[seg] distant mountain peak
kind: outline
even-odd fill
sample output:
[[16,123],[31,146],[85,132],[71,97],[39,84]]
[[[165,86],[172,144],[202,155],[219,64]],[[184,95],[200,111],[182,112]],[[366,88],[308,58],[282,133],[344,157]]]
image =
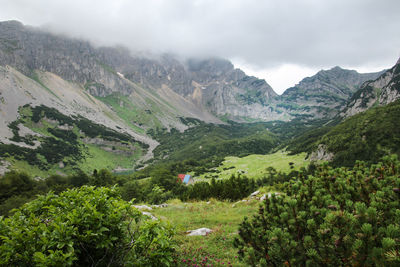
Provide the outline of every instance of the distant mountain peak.
[[336,71],[345,70],[339,66],[336,66],[332,68],[329,70]]
[[25,26],[19,21],[15,20],[9,20],[7,21],[0,21],[0,25],[4,27],[5,26],[23,27]]
[[354,70],[349,70],[336,66],[330,69],[318,71],[314,76],[305,78],[293,87],[286,90],[279,99],[277,106],[282,107],[293,116],[298,116],[325,117],[330,118],[334,117],[347,102],[350,98],[359,88],[363,83],[369,80],[376,79],[382,72],[374,73],[361,74]]

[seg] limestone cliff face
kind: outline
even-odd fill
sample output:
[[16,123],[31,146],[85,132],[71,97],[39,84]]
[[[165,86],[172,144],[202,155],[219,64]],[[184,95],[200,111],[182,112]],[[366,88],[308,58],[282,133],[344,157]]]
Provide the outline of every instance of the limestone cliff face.
[[[112,48],[107,47],[96,48],[86,41],[59,36],[35,28],[27,27],[16,21],[0,22],[0,65],[4,66],[8,65],[18,70],[27,76],[34,78],[34,71],[38,70],[52,73],[61,77],[65,80],[81,84],[92,96],[105,97],[114,93],[119,93],[126,96],[132,95],[135,91],[133,83],[151,92],[159,94],[168,102],[176,102],[176,97],[180,96],[192,104],[189,113],[195,117],[203,117],[195,112],[210,112],[217,115],[226,115],[232,118],[239,118],[246,117],[269,120],[275,115],[269,112],[265,106],[276,94],[268,84],[263,80],[248,76],[239,69],[235,69],[229,61],[214,58],[204,60],[192,59],[182,62],[170,55],[165,55],[155,58],[148,58],[131,54],[128,50],[120,47]],[[191,104],[180,102],[184,107]]]
[[268,105],[276,94],[266,81],[247,75],[239,69],[235,69],[233,65],[228,61],[220,59],[196,60],[192,59],[186,63],[187,69],[190,74],[195,90],[191,95],[192,99],[201,98],[201,103],[209,110],[215,114],[222,115],[227,115],[230,119],[242,120],[245,118],[252,118],[262,120],[271,120],[278,119],[280,114],[272,112]]
[[351,97],[358,89],[363,82],[377,78],[382,73],[369,73],[361,74],[353,70],[347,70],[339,67],[335,67],[329,70],[322,70],[315,75],[304,79],[294,87],[287,89],[277,102],[277,106],[293,116],[307,116],[313,118],[333,118],[343,108]]
[[[152,127],[176,127],[183,130],[185,125],[180,125],[176,117],[182,116],[198,118],[210,122],[221,122],[217,117],[221,116],[238,121],[259,120],[267,121],[276,120],[289,120],[296,117],[303,117],[307,119],[324,118],[332,118],[341,110],[363,82],[377,78],[380,73],[360,74],[354,71],[342,69],[338,67],[325,71],[320,71],[316,75],[304,79],[296,86],[288,89],[282,96],[278,96],[265,80],[249,76],[226,60],[218,58],[179,60],[172,55],[165,55],[149,57],[134,55],[123,47],[104,47],[96,48],[86,41],[55,35],[39,29],[25,26],[15,21],[0,22],[0,66],[9,66],[38,82],[38,72],[56,75],[64,80],[75,84],[91,95],[100,98],[121,96],[127,97],[136,110],[149,110],[158,123],[146,124],[153,119],[139,121],[135,119],[128,123],[140,124],[145,129]],[[383,104],[397,98],[398,91],[385,90],[379,99]]]
[[347,105],[342,111],[340,115],[344,117],[351,116],[364,111],[376,105],[385,105],[395,101],[400,98],[400,58],[393,67],[382,74],[377,78],[371,81],[365,82],[357,92],[352,97]]
[[[95,48],[87,42],[54,35],[37,29],[24,26],[18,21],[0,22],[0,142],[11,143],[12,132],[7,125],[18,118],[19,107],[28,104],[33,106],[42,105],[55,108],[66,115],[79,115],[118,131],[126,132],[139,141],[148,144],[150,148],[145,158],[151,157],[151,151],[158,143],[145,134],[146,130],[157,127],[174,128],[182,130],[188,127],[179,120],[179,117],[193,117],[208,122],[220,123],[219,119],[171,90],[160,88],[154,90],[149,86],[155,83],[157,75],[148,73],[153,79],[144,79],[143,83],[137,83],[124,77],[125,70],[131,66],[138,69],[153,71],[154,67],[159,68],[160,64],[155,61],[131,57],[128,51],[118,48]],[[115,101],[120,104],[114,106]]]
[[8,65],[17,69],[27,76],[32,77],[34,69],[53,73],[61,77],[66,80],[79,83],[83,85],[91,92],[99,96],[103,96],[117,91],[129,95],[132,91],[131,87],[124,80],[119,78],[116,72],[100,60],[99,53],[96,49],[91,46],[88,42],[54,35],[37,29],[23,26],[21,23],[14,21],[0,22],[0,65]]

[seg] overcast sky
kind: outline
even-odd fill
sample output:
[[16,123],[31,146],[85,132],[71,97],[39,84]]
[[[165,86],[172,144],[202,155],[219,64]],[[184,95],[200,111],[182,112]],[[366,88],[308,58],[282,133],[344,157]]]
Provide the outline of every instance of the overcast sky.
[[342,67],[355,69],[361,72],[375,71],[391,67],[400,56],[400,0],[62,0],[0,0],[0,20],[16,19],[25,24],[36,26],[45,26],[53,31],[91,40],[92,42],[103,45],[121,44],[133,50],[157,53],[169,52],[181,55],[202,57],[217,56],[229,59],[238,67],[244,69],[247,73],[263,78],[279,93],[298,82],[306,76],[311,76],[321,69],[327,69],[338,65]]

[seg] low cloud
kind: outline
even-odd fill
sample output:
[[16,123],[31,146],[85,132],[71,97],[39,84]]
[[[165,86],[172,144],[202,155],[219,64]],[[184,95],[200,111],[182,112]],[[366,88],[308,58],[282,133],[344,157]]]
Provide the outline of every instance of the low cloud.
[[101,45],[110,45],[121,44],[135,51],[146,51],[156,53],[168,52],[186,56],[217,56],[238,60],[261,70],[289,64],[315,68],[338,65],[345,66],[388,65],[393,64],[400,55],[400,1],[396,0],[341,0],[329,1],[307,0],[296,1],[288,0],[218,0],[151,0],[141,1],[119,0],[110,1],[106,0],[72,0],[68,1],[54,0],[1,0],[0,20],[16,19],[26,24],[46,27],[52,31],[86,39]]

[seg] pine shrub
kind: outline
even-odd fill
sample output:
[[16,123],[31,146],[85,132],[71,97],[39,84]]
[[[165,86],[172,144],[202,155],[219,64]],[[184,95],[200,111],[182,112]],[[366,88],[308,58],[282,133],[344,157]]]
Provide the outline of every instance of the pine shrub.
[[239,236],[234,243],[239,250],[239,257],[251,266],[359,266],[400,266],[400,260],[400,191],[400,164],[396,155],[384,157],[381,163],[368,166],[363,162],[358,161],[352,169],[344,168],[333,168],[326,165],[320,166],[313,175],[308,176],[301,174],[297,178],[284,183],[281,196],[274,195],[266,199],[260,207],[258,213],[251,219],[245,218],[239,228]]

